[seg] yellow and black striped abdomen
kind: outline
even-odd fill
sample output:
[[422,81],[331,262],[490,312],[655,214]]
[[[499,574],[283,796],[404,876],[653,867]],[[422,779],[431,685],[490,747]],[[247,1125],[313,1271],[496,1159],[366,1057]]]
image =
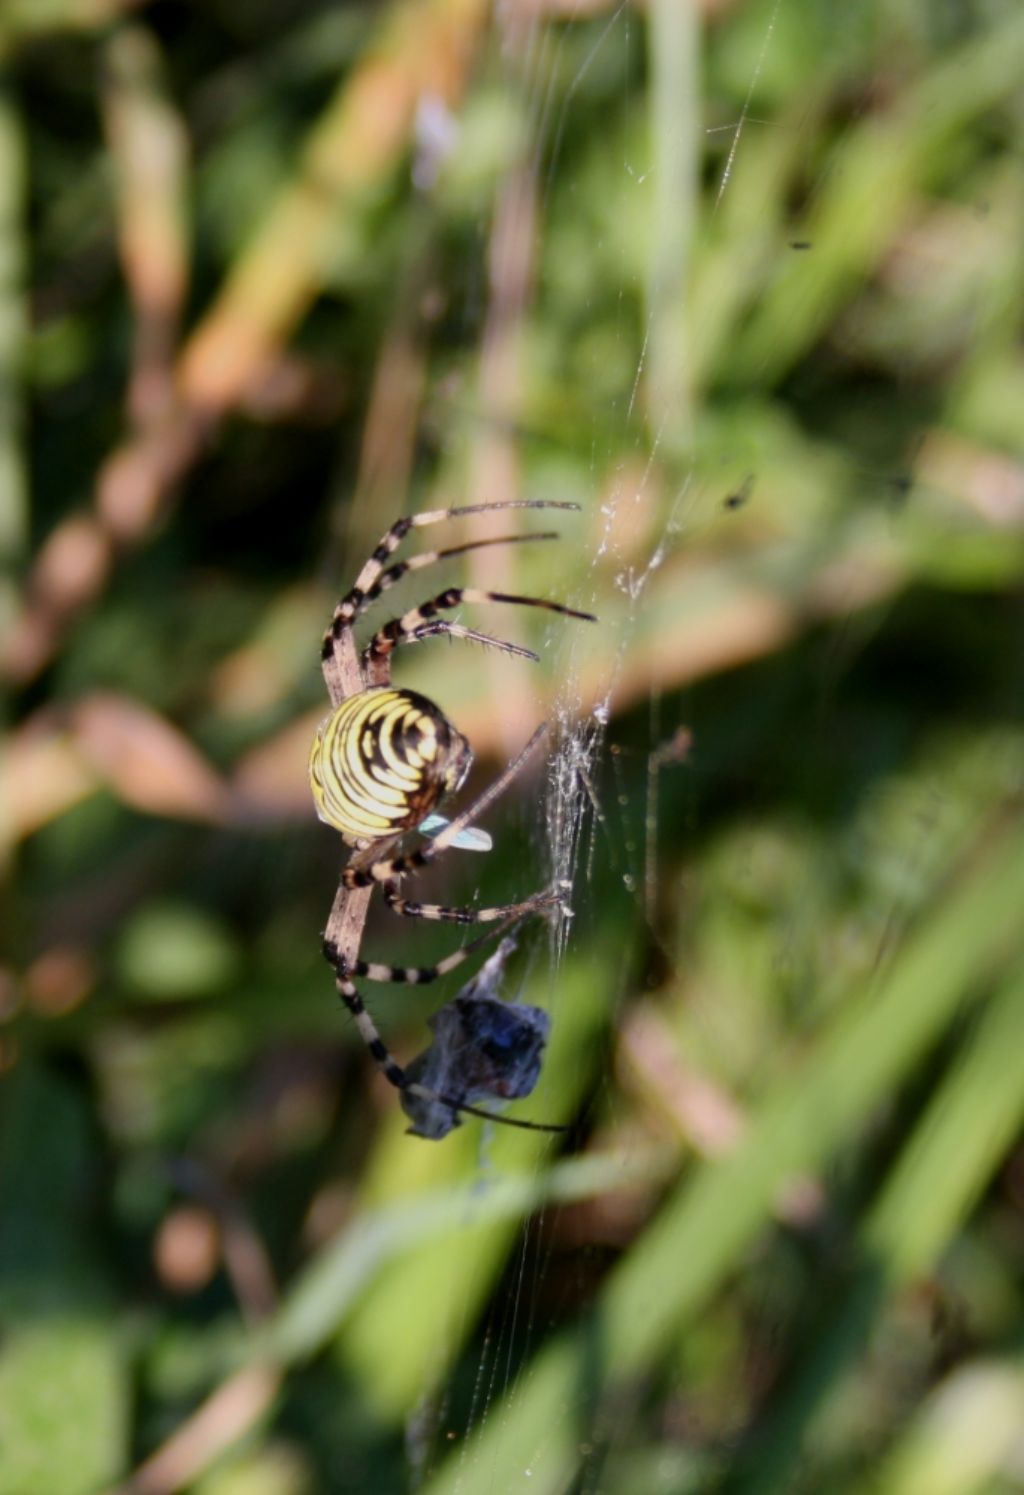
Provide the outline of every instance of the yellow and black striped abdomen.
[[310,783],[319,818],[339,831],[347,842],[361,846],[419,825],[446,793],[460,787],[473,757],[468,743],[434,704],[416,692],[381,687],[365,690],[344,700],[318,727],[309,758]]

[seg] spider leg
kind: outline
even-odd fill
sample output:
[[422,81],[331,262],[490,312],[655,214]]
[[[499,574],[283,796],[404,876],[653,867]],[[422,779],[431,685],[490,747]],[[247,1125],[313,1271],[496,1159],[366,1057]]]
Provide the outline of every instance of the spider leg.
[[[439,619],[424,624],[398,639],[394,647],[420,642],[431,637],[443,635],[479,643],[508,654],[524,658],[533,662],[539,662],[539,656],[529,649],[447,620]],[[377,657],[372,657],[370,647],[363,654],[362,665],[365,672],[367,686],[390,685],[390,653]]]
[[[406,641],[417,641],[424,636],[424,628],[433,628],[437,612],[457,607],[464,602],[475,603],[499,603],[532,607],[587,621],[596,621],[594,615],[549,600],[472,588],[452,587],[389,622],[375,634],[364,654],[365,667],[371,672],[378,670],[394,649]],[[516,646],[490,640],[515,653]]]
[[[567,502],[540,500],[516,500],[424,512],[398,519],[380,540],[359,574],[354,585],[337,606],[323,643],[322,657],[326,661],[333,654],[335,642],[381,593],[409,570],[418,569],[447,557],[491,544],[510,543],[510,538],[484,539],[422,555],[410,561],[387,567],[388,560],[411,530],[477,513],[518,509],[546,509],[579,510],[579,505]],[[511,537],[517,543],[541,537],[532,535]]]
[[511,921],[561,902],[562,896],[556,888],[541,890],[516,903],[482,908],[460,907],[420,903],[399,896],[397,882],[391,881],[384,884],[383,893],[385,900],[392,912],[402,916],[463,924],[489,923],[499,920]]
[[[473,955],[488,942],[502,934],[518,920],[519,913],[517,908],[512,916],[430,967],[403,967],[359,960],[345,962],[340,953],[334,958],[327,956],[339,974],[344,966],[346,975],[378,982],[400,984],[429,984],[456,968]],[[524,913],[532,910],[530,905],[522,905]]]
[[[522,1119],[507,1117],[447,1096],[441,1095],[409,1078],[406,1072],[390,1053],[364,1003],[358,990],[349,977],[336,966],[336,984],[339,995],[350,1013],[364,1042],[369,1050],[378,1068],[395,1088],[418,1096],[430,1102],[447,1106],[453,1110],[519,1129],[549,1133],[561,1133],[567,1130],[565,1126],[533,1122]],[[333,951],[335,947],[325,940],[324,951],[329,961],[334,965]]]
[[559,539],[559,534],[555,531],[484,537],[457,545],[418,554],[406,560],[399,561],[383,569],[375,583],[366,590],[363,609],[371,604],[406,575],[458,555],[493,546],[529,543]]
[[546,732],[548,725],[542,722],[519,754],[506,768],[469,806],[453,819],[432,841],[409,852],[377,861],[350,863],[341,870],[341,887],[349,890],[386,882],[415,871],[431,863],[453,844],[459,833],[463,831],[499,797],[522,769]]

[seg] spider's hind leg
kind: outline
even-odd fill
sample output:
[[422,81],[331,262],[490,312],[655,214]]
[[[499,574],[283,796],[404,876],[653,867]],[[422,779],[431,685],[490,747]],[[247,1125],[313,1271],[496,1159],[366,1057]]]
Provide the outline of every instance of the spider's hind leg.
[[503,1116],[456,1098],[443,1095],[411,1078],[407,1072],[394,1058],[384,1042],[356,987],[347,974],[343,974],[344,966],[340,963],[337,948],[330,940],[324,940],[324,953],[334,968],[338,993],[354,1020],[361,1037],[379,1069],[391,1085],[400,1091],[415,1096],[429,1104],[448,1108],[454,1113],[464,1113],[517,1129],[560,1134],[567,1129],[560,1125],[538,1123],[523,1119]]
[[326,939],[324,946],[325,955],[337,974],[385,983],[402,984],[429,984],[449,973],[475,954],[487,943],[505,932],[516,921],[517,911],[513,915],[430,967],[403,967],[357,959],[347,962],[335,946],[329,948]]
[[393,1057],[385,1044],[356,987],[345,972],[345,966],[338,954],[337,948],[332,942],[324,940],[324,954],[335,970],[337,991],[352,1017],[361,1036],[376,1064],[389,1082],[399,1090],[405,1089],[408,1083],[405,1071]]

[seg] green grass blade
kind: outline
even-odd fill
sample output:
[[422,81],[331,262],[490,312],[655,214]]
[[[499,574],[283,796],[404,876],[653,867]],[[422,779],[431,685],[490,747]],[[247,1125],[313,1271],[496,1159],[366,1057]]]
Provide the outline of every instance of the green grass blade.
[[560,1337],[536,1362],[514,1403],[502,1411],[495,1409],[481,1437],[428,1485],[429,1495],[458,1490],[464,1495],[491,1489],[552,1491],[564,1488],[591,1433],[585,1408],[605,1385],[649,1370],[721,1285],[769,1219],[778,1190],[794,1174],[820,1168],[837,1147],[852,1140],[873,1109],[935,1041],[982,971],[1003,957],[1008,942],[1018,937],[1024,896],[1024,841],[1016,827],[982,857],[965,882],[938,907],[885,978],[842,1012],[809,1055],[801,1073],[785,1080],[752,1120],[746,1141],[732,1156],[685,1179],[609,1281],[591,1325]]

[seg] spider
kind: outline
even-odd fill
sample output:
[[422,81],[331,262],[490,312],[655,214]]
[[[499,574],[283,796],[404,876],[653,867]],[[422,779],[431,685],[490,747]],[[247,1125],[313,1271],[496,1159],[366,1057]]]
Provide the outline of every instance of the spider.
[[[549,600],[453,586],[379,628],[360,656],[354,638],[354,625],[379,597],[406,574],[482,547],[558,538],[556,533],[496,536],[388,562],[410,530],[477,513],[513,509],[578,509],[578,504],[523,499],[431,511],[397,520],[382,538],[335,612],[323,642],[322,665],[332,709],[317,730],[310,753],[309,776],[318,817],[339,832],[353,853],[343,870],[323,938],[323,951],[335,974],[337,989],[380,1071],[405,1096],[530,1130],[560,1131],[564,1128],[495,1115],[460,1098],[437,1093],[401,1067],[388,1050],[352,978],[381,982],[423,984],[446,974],[519,919],[559,904],[559,890],[541,890],[516,903],[476,909],[419,903],[401,896],[400,879],[429,865],[451,846],[490,844],[470,825],[514,779],[545,733],[543,724],[495,782],[449,823],[432,813],[442,799],[463,787],[472,762],[472,747],[434,703],[419,693],[391,686],[391,656],[396,648],[441,635],[480,642],[510,654],[537,660],[534,652],[438,616],[465,603],[499,603],[538,608],[592,622],[594,616]],[[391,911],[406,917],[497,926],[431,967],[400,967],[361,960],[360,951],[370,900],[378,884]],[[434,837],[428,843],[400,853],[396,847],[407,833],[417,830]]]

